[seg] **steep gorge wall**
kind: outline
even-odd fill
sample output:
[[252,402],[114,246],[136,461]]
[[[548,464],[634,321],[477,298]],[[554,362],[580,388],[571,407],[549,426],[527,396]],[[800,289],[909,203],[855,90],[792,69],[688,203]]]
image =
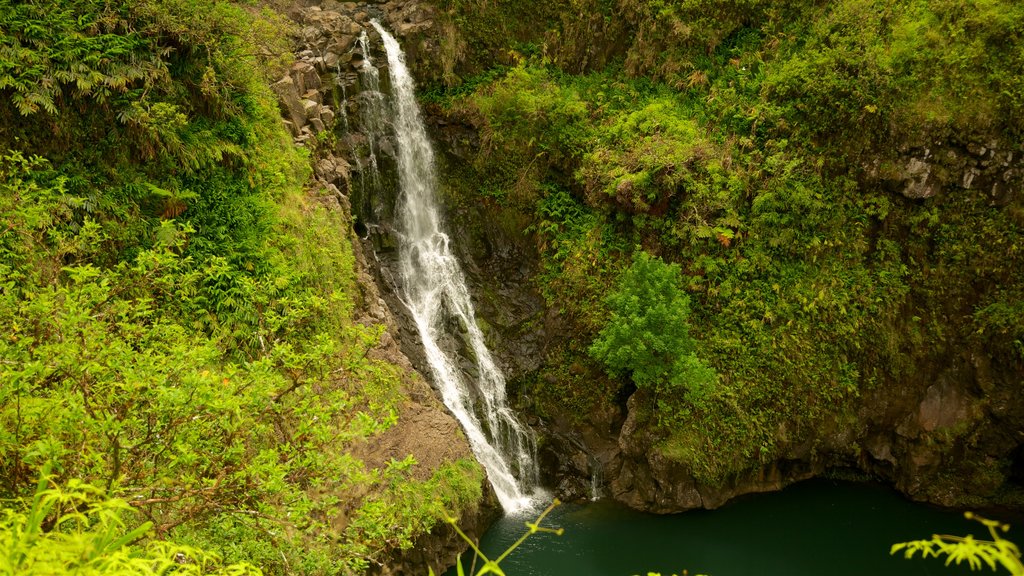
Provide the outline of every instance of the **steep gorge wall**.
[[[901,338],[902,355],[913,362],[888,380],[876,382],[811,429],[782,426],[774,434],[775,450],[770,461],[752,457],[742,472],[714,484],[698,481],[692,471],[657,448],[665,438],[644,407],[652,399],[627,387],[607,393],[616,384],[587,362],[562,365],[564,343],[580,336],[574,322],[546,303],[535,284],[540,268],[536,237],[523,231],[532,223],[532,215],[474,195],[471,181],[446,186],[455,236],[485,327],[523,405],[538,412],[530,421],[547,433],[542,453],[551,484],[567,497],[589,497],[592,477],[597,471],[605,492],[635,507],[661,512],[717,506],[739,493],[777,489],[801,478],[843,470],[887,480],[914,498],[951,505],[1014,501],[1022,475],[1020,430],[1024,428],[1024,410],[1019,399],[1021,359],[973,335],[970,322],[979,304],[980,285],[943,286],[942,242],[911,227],[887,229],[885,224],[871,233],[900,240],[925,270],[925,281],[914,287],[893,333],[920,335]],[[532,27],[483,9],[471,22],[456,8],[413,2],[366,4],[324,2],[295,9],[308,50],[292,76],[300,97],[312,69],[321,80],[311,101],[319,106],[331,99],[338,107],[340,86],[347,117],[357,114],[358,102],[352,99],[358,79],[351,61],[356,35],[371,15],[382,19],[401,37],[418,80],[426,86],[457,82],[494,64],[514,64],[515,58],[499,47],[538,50],[569,73],[597,69],[620,57],[634,74],[647,68],[671,83],[671,63],[654,59],[653,48],[667,41],[636,10],[623,19],[608,18],[608,3],[592,3],[581,18],[558,3],[502,9],[530,12],[546,24]],[[957,134],[945,129],[901,134],[886,147],[857,156],[855,170],[862,189],[887,189],[894,204],[912,209],[926,201],[940,211],[971,193],[1012,215],[1020,212],[1022,167],[1018,146],[989,130]],[[471,163],[480,145],[478,119],[433,108],[429,114],[455,179],[463,176],[458,167]],[[345,196],[358,198],[355,210],[364,223],[377,224],[353,181],[353,155],[361,152],[357,133],[317,163],[317,176]],[[584,414],[573,405],[539,401],[533,395],[557,389],[567,380],[591,382],[597,391]],[[291,116],[299,140],[317,131],[315,107],[293,97],[285,109],[306,112],[306,120]],[[977,283],[1006,282],[1006,289],[1016,290],[1011,272],[978,269]],[[416,364],[414,332],[398,328],[397,339]],[[385,260],[390,241],[386,230],[366,235]],[[1006,250],[1010,262],[1019,257],[1014,246],[1001,246],[995,237],[992,246],[978,249]],[[338,125],[338,116],[328,104],[327,119]],[[384,291],[397,315],[402,306]]]
[[[864,385],[860,394],[811,426],[784,425],[774,432],[772,458],[751,457],[741,472],[713,484],[697,480],[691,470],[658,449],[666,436],[649,417],[650,396],[644,393],[602,395],[604,375],[585,363],[557,366],[561,343],[581,336],[572,319],[547,306],[537,292],[538,264],[509,265],[517,257],[537,258],[537,238],[520,231],[535,222],[531,213],[476,194],[472,184],[452,183],[452,217],[463,234],[464,254],[475,276],[485,318],[500,328],[495,334],[524,396],[523,401],[538,407],[531,393],[570,380],[591,382],[598,400],[583,417],[568,401],[563,411],[547,402],[538,415],[549,432],[547,450],[551,481],[566,495],[585,497],[596,462],[611,495],[636,507],[663,512],[699,507],[716,507],[739,493],[777,489],[791,482],[822,473],[850,473],[885,479],[913,498],[951,505],[1017,501],[1020,489],[1021,361],[1010,336],[981,334],[976,318],[994,296],[1021,290],[1015,270],[1020,249],[1000,234],[999,225],[1020,228],[1022,177],[1020,148],[996,127],[979,124],[959,131],[943,124],[903,127],[839,141],[849,152],[830,169],[854,175],[861,191],[883,191],[900,214],[932,214],[935,224],[923,227],[898,218],[885,218],[868,232],[871,243],[883,238],[901,244],[915,279],[889,332],[896,338],[901,366],[882,366],[888,376]],[[607,8],[596,4],[581,19],[567,20],[537,9],[546,26],[536,26],[532,36],[507,21],[501,24],[511,37],[493,41],[537,51],[569,73],[598,68],[620,56],[635,74],[647,70],[671,83],[673,62],[656,59],[654,47],[672,44],[638,13],[621,20],[601,16]],[[436,112],[437,135],[451,153],[453,166],[477,161],[479,117],[463,109]],[[463,23],[459,31],[472,49],[456,70],[467,75],[486,66],[473,58],[489,52],[481,30],[494,25],[494,12]],[[751,22],[722,20],[722,27],[694,40],[714,45]],[[487,301],[533,302],[531,306],[487,307]],[[1000,220],[968,217],[990,208]],[[992,225],[991,236],[965,233]],[[992,251],[1005,252],[1005,264],[991,257]],[[883,363],[886,352],[864,354]],[[885,145],[867,146],[870,138],[882,139]],[[536,370],[520,358],[529,355]],[[497,63],[515,63],[499,55]]]
[[[606,485],[605,492],[635,507],[662,513],[698,507],[713,508],[742,493],[776,490],[792,482],[838,470],[854,471],[888,481],[913,498],[948,505],[982,505],[992,500],[1012,502],[1020,476],[1020,431],[1024,426],[1024,415],[1019,398],[1019,361],[997,354],[962,332],[936,346],[915,351],[916,362],[904,379],[876,383],[849,407],[810,434],[778,430],[780,456],[766,465],[756,464],[748,472],[718,485],[701,484],[686,467],[664,456],[655,448],[663,438],[637,407],[646,400],[638,397],[623,405],[610,400],[598,403],[582,419],[569,408],[546,418],[549,481],[568,497],[588,497],[595,457]],[[483,316],[497,326],[498,350],[518,382],[562,378],[557,370],[543,361],[567,339],[576,337],[571,323],[543,305],[534,280],[523,272],[536,272],[536,263],[511,264],[521,257],[537,257],[529,235],[504,232],[498,222],[518,221],[523,216],[487,202],[455,208],[469,269],[473,271]],[[925,301],[908,311],[903,325],[893,330],[916,331],[914,314],[943,318],[970,317],[974,303],[966,293],[963,301]],[[996,187],[1012,179],[1015,168],[1004,166],[1005,172],[990,171],[985,177]],[[569,367],[590,382],[598,383],[604,376],[585,366]],[[913,179],[896,181],[899,187],[914,188]],[[955,184],[943,193],[960,193]],[[516,306],[526,300],[531,306]]]

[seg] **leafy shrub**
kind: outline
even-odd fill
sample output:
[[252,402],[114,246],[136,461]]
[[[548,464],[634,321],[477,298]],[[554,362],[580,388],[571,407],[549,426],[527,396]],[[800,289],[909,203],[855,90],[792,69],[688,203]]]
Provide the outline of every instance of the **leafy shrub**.
[[717,382],[717,374],[696,357],[694,339],[688,334],[689,300],[680,287],[682,280],[678,265],[669,265],[643,251],[636,251],[632,264],[623,274],[616,289],[607,297],[611,316],[590,349],[591,355],[603,362],[611,373],[627,373],[638,387],[665,391],[679,386],[695,396],[703,396]]
[[584,155],[582,165],[577,176],[582,182],[592,204],[600,205],[605,198],[614,202],[621,211],[660,214],[665,212],[675,196],[692,188],[696,175],[710,154],[712,146],[702,137],[699,128],[694,121],[683,116],[680,107],[670,98],[662,97],[653,100],[635,111],[614,116],[596,131],[597,145]]
[[21,500],[0,510],[0,548],[5,552],[0,557],[0,573],[5,576],[74,574],[83,576],[150,575],[174,574],[184,576],[260,576],[263,572],[247,563],[224,565],[215,554],[200,549],[162,540],[144,539],[153,526],[147,522],[132,529],[132,522],[124,520],[133,511],[132,507],[122,500],[107,497],[102,489],[73,479],[66,486],[50,487],[50,481],[44,472],[30,501]]
[[482,499],[483,470],[475,461],[464,459],[441,465],[426,481],[415,481],[409,477],[416,460],[410,456],[400,461],[392,460],[380,472],[381,492],[364,500],[354,514],[345,531],[346,547],[350,548],[347,566],[352,571],[365,571],[372,562],[379,562],[384,547],[396,550],[409,550],[413,545],[416,537],[429,531],[451,512],[458,513]]

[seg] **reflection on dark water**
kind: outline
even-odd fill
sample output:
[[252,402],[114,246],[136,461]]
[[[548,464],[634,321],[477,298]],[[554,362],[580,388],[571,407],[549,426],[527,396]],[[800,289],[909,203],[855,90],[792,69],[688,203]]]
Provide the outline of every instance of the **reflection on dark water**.
[[[909,560],[888,555],[892,543],[929,537],[934,533],[988,536],[984,526],[964,519],[961,513],[913,503],[884,487],[815,479],[772,494],[750,495],[714,511],[696,511],[675,515],[660,516],[636,512],[609,502],[559,506],[543,525],[565,527],[565,535],[538,534],[530,538],[501,564],[507,576],[626,576],[660,571],[663,575],[688,573],[716,576],[952,576],[971,573],[966,565],[946,567],[941,559]],[[523,522],[532,518],[504,518],[485,534],[481,542],[484,553],[494,558],[525,531]],[[1009,532],[1008,538],[1016,541],[1016,529]]]

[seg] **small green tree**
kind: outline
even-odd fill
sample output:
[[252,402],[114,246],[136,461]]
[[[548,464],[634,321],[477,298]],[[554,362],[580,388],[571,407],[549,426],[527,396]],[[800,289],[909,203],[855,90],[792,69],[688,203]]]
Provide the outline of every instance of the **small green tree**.
[[695,343],[688,330],[689,298],[679,287],[682,281],[679,265],[667,263],[638,249],[631,265],[623,274],[616,289],[606,300],[612,315],[589,349],[591,355],[604,363],[609,375],[616,376],[628,374],[639,388],[661,391],[682,387],[690,394],[703,395],[717,380],[717,374],[696,356]]

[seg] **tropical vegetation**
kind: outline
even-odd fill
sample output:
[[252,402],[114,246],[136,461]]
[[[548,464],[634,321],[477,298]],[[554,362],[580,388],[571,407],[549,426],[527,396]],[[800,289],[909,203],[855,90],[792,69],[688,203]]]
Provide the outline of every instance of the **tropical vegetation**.
[[[928,489],[940,495],[958,488],[986,500],[1013,501],[1014,455],[996,460],[973,448],[987,439],[1017,445],[1011,409],[1024,384],[1024,166],[1024,4],[1016,0],[435,0],[443,61],[423,96],[433,115],[472,131],[471,152],[444,177],[451,205],[482,205],[523,225],[538,257],[534,286],[570,337],[553,346],[540,369],[513,382],[525,408],[545,417],[583,418],[596,404],[629,404],[638,427],[651,432],[651,450],[690,471],[695,481],[715,487],[778,460],[801,438],[812,455],[836,429],[857,429],[860,401],[882,389],[927,388],[941,367],[972,366],[979,408],[1003,427],[953,426],[921,438],[952,456]],[[350,216],[335,198],[308,188],[311,159],[335,137],[327,133],[298,148],[287,132],[269,85],[287,70],[299,31],[281,12],[284,0],[0,0],[0,378],[0,573],[366,573],[483,499],[481,468],[465,458],[426,468],[405,453],[372,463],[360,449],[396,426],[413,375],[381,355],[387,328],[362,318],[365,296],[353,251]],[[988,523],[992,542],[932,539],[894,550],[1005,564],[1014,552]],[[850,445],[851,463],[866,452]]]
[[347,216],[336,204],[304,190],[310,157],[292,144],[269,86],[292,57],[285,18],[254,3],[213,0],[18,2],[0,1],[0,326],[0,495],[8,573],[132,571],[151,560],[153,573],[165,573],[180,551],[197,573],[242,573],[239,561],[271,573],[356,573],[406,547],[437,523],[441,506],[456,513],[480,499],[481,471],[465,459],[424,471],[410,455],[372,466],[353,454],[355,446],[395,425],[409,375],[374,354],[384,327],[355,321],[360,298]]
[[[439,82],[427,97],[452,118],[467,118],[480,133],[480,147],[447,185],[452,198],[480,198],[512,219],[527,221],[540,256],[539,291],[579,337],[550,355],[546,368],[523,383],[540,413],[584,414],[601,397],[611,402],[638,387],[636,413],[658,431],[657,451],[693,470],[699,482],[718,484],[781,458],[796,437],[826,443],[831,431],[855,423],[860,400],[882,387],[912,389],[934,379],[934,370],[967,349],[998,367],[996,380],[1019,392],[1024,358],[1022,211],[1019,180],[972,181],[972,158],[1019,158],[1021,138],[1024,12],[1019,2],[922,0],[817,2],[580,0],[526,8],[517,3],[453,0],[443,5],[460,32],[464,68],[480,71],[450,88]],[[962,485],[960,474],[978,477],[977,490],[992,494],[988,476],[1007,476],[1011,462],[974,461],[962,451],[963,468],[935,484]],[[663,292],[648,292],[636,271],[642,262],[663,262],[679,271]],[[709,386],[673,386],[677,370],[664,364],[686,360]],[[947,446],[977,444],[981,433],[966,426],[931,441]],[[542,38],[522,23],[526,9],[545,22]],[[587,375],[565,375],[566,364]]]

